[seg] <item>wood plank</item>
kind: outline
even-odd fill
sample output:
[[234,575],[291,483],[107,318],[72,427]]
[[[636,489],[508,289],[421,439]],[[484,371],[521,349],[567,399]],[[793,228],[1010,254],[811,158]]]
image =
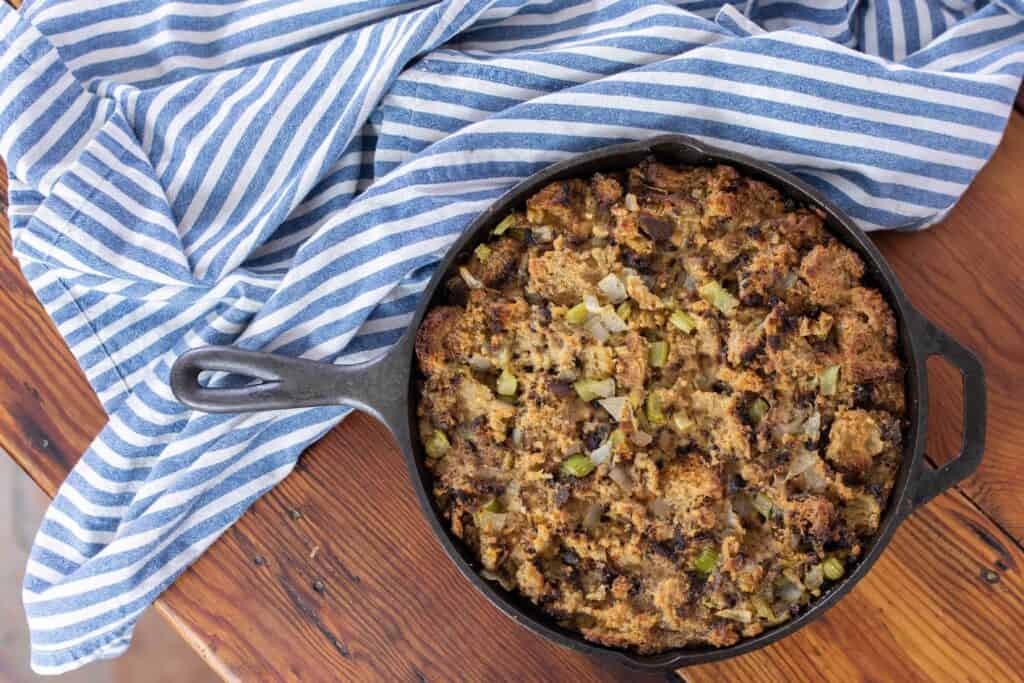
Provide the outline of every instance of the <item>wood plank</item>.
[[[159,607],[224,677],[233,678],[429,680],[500,678],[599,680],[638,680],[628,673],[546,644],[499,615],[456,574],[421,518],[400,458],[380,426],[357,415],[305,453],[293,475],[261,500],[160,598]],[[763,680],[799,675],[904,678],[972,673],[1013,676],[1022,667],[1017,650],[998,646],[1010,640],[1009,622],[1022,616],[1019,548],[959,492],[936,500],[907,523],[871,576],[824,619],[773,647],[726,663],[682,671],[690,681],[743,676]],[[927,234],[883,236],[880,240],[913,300],[927,314],[986,356],[993,408],[989,450],[981,474],[962,489],[1018,533],[1024,512],[1011,493],[1020,489],[1012,458],[1020,436],[1009,415],[1013,384],[1022,300],[1016,280],[1024,255],[1024,243],[1014,234],[1024,203],[1007,175],[1024,163],[1024,123],[1016,114],[1006,143],[947,223]],[[0,443],[51,496],[105,419],[83,376],[12,263],[8,232],[0,226],[0,369]],[[934,381],[933,445],[947,453],[953,449],[956,388]]]
[[[1021,418],[1021,389],[1024,382],[1024,265],[1024,115],[1013,113],[1000,149],[946,220],[925,234],[891,233],[877,236],[876,241],[897,274],[911,301],[919,310],[981,356],[986,371],[989,407],[986,452],[979,472],[963,484],[964,491],[1019,542],[1024,540],[1024,509],[1019,496],[1024,487],[1024,470],[1020,466],[1021,445],[1024,441],[1024,422]],[[960,435],[960,376],[947,368],[930,374],[930,419],[927,451],[942,463],[958,450]]]

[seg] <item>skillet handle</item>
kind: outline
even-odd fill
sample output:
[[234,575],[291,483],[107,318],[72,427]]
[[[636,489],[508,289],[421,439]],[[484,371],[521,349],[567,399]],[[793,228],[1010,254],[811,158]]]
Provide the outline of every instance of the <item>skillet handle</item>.
[[963,419],[961,448],[957,456],[940,468],[932,469],[922,459],[921,470],[909,496],[909,512],[928,502],[937,495],[957,484],[976,471],[981,462],[984,448],[986,427],[986,386],[983,366],[976,355],[918,312],[913,311],[914,335],[920,342],[927,357],[941,356],[960,370],[963,381]]
[[[225,346],[207,346],[186,351],[173,364],[170,375],[171,389],[177,399],[189,408],[210,413],[238,413],[317,406],[347,405],[376,417],[394,431],[407,417],[405,406],[408,389],[405,368],[411,350],[404,339],[384,357],[353,365],[338,365]],[[241,386],[207,387],[198,381],[202,371],[223,372],[259,381]]]

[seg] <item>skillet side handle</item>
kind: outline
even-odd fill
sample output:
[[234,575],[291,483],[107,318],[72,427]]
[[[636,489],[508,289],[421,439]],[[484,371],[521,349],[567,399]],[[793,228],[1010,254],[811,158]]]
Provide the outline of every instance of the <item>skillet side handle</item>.
[[984,369],[978,357],[917,311],[913,311],[914,334],[920,342],[927,357],[941,356],[960,371],[963,380],[962,389],[963,419],[961,448],[957,456],[940,468],[932,469],[922,460],[921,471],[913,485],[907,512],[911,512],[941,493],[957,484],[975,472],[981,463],[985,442],[987,401]]
[[[171,389],[177,399],[189,408],[210,413],[239,413],[318,406],[346,405],[367,413],[382,421],[393,431],[407,419],[405,403],[408,388],[403,384],[407,375],[403,364],[408,363],[409,345],[403,340],[382,357],[358,364],[338,365],[225,346],[207,346],[186,351],[173,364],[170,375]],[[209,387],[200,383],[199,376],[202,371],[223,372],[258,380],[243,386]]]

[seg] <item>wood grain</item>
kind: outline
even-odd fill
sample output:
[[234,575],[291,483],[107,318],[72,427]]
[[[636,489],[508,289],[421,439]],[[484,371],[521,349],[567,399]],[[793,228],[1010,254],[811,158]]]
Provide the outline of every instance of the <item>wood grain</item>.
[[[986,372],[989,408],[986,452],[979,472],[963,484],[963,490],[1019,542],[1024,541],[1024,504],[1020,503],[1024,486],[1024,470],[1020,466],[1024,436],[1024,422],[1021,418],[1024,380],[1024,222],[1024,115],[1013,114],[1000,149],[946,220],[926,233],[890,233],[877,236],[876,242],[896,272],[912,303],[923,313],[981,356]],[[930,374],[928,452],[942,463],[958,450],[960,435],[960,375],[947,369]]]
[[[664,676],[639,676],[549,645],[497,613],[455,572],[421,517],[399,455],[381,425],[355,415],[310,449],[286,481],[265,496],[159,599],[157,606],[224,678],[299,680],[665,680]],[[1009,647],[1024,612],[1020,549],[1004,528],[1019,537],[1024,528],[1020,473],[1014,465],[1023,435],[1012,410],[1024,376],[1019,340],[1024,303],[1018,277],[1024,262],[1024,197],[1018,184],[1024,162],[1024,118],[1014,114],[1005,145],[944,224],[925,234],[881,236],[879,241],[916,306],[984,356],[989,379],[991,410],[988,451],[981,472],[958,491],[943,495],[908,520],[870,576],[823,619],[770,648],[728,662],[680,671],[685,680],[1015,680],[1024,663],[1020,648]],[[10,244],[5,224],[0,231],[0,416],[0,444],[50,496],[105,419],[81,373],[10,259]],[[959,390],[952,372],[933,375],[930,447],[942,455],[955,450]]]

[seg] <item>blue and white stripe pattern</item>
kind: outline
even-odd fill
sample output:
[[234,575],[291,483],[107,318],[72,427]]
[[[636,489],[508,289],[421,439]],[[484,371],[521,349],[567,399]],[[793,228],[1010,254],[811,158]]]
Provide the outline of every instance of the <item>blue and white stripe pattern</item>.
[[339,407],[250,415],[206,415],[185,410],[168,391],[168,366],[183,350],[205,344],[223,344],[346,363],[377,354],[399,338],[435,263],[475,215],[520,179],[557,159],[611,143],[678,131],[785,166],[827,193],[866,228],[918,229],[937,221],[955,203],[998,144],[1024,70],[1024,0],[1010,0],[444,0],[128,0],[100,5],[86,0],[33,0],[19,13],[0,6],[0,151],[11,169],[11,213],[17,257],[110,415],[110,421],[69,476],[45,517],[28,565],[23,592],[36,672],[57,673],[125,650],[138,615],[257,498],[289,473],[302,450],[346,415]]

